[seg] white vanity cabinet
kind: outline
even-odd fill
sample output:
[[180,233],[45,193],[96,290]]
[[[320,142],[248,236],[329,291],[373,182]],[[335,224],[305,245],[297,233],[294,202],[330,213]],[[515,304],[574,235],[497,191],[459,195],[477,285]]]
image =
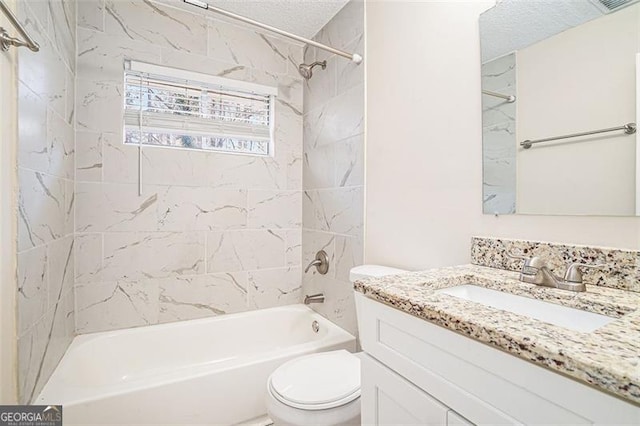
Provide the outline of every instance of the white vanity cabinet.
[[356,299],[361,344],[366,355],[362,362],[362,421],[364,425],[431,424],[435,425],[506,424],[640,424],[640,407],[481,343],[368,298],[357,292]]
[[468,426],[472,424],[424,391],[369,356],[365,355],[362,359],[362,369],[363,373],[361,382],[362,396],[362,425],[417,425],[440,426],[444,425],[457,426]]
[[363,374],[361,380],[362,402],[362,424],[390,425],[401,424],[441,425],[446,424],[448,407],[444,405],[405,379],[384,366],[369,356],[364,356],[361,362]]

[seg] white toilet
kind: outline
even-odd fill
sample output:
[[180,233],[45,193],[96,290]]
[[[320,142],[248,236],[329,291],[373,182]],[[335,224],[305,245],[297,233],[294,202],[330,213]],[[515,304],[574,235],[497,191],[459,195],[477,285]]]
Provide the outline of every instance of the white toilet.
[[[335,426],[344,425],[360,425],[360,360],[358,354],[352,354],[344,350],[317,353],[299,357],[284,363],[269,376],[267,387],[267,410],[269,416],[276,426],[285,425]],[[394,268],[375,265],[363,265],[350,269],[350,281],[366,278],[398,274],[406,271]]]

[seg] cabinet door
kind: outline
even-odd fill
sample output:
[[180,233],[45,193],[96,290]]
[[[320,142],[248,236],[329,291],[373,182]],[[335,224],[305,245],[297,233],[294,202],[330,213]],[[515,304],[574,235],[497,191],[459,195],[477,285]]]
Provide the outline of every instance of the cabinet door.
[[361,396],[362,408],[362,425],[428,425],[441,426],[447,423],[448,408],[408,381],[367,355],[364,355],[362,361],[362,376],[361,380],[362,386]]

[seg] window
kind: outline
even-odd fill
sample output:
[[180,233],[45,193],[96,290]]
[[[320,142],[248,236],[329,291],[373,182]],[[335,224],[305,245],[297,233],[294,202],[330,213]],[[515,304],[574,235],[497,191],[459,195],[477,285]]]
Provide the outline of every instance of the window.
[[270,156],[273,152],[274,100],[278,89],[270,87],[165,67],[131,61],[126,61],[125,69],[124,144],[170,147]]

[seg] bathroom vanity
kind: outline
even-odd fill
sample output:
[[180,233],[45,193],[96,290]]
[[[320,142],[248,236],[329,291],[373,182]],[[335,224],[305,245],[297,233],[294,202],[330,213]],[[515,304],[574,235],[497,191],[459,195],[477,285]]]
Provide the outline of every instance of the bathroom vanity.
[[[482,265],[495,262],[515,268],[515,263],[502,252],[493,251],[498,244],[489,240],[473,239],[473,264],[357,281],[355,285],[361,344],[365,354],[362,369],[362,424],[446,424],[450,425],[495,424],[640,424],[640,310],[640,293],[623,287],[636,283],[633,273],[635,252],[581,248],[554,247],[556,258],[587,256],[609,260],[610,269],[586,275],[587,292],[572,292],[520,282],[519,272]],[[539,252],[546,248],[533,244]],[[519,243],[506,242],[505,246]]]

